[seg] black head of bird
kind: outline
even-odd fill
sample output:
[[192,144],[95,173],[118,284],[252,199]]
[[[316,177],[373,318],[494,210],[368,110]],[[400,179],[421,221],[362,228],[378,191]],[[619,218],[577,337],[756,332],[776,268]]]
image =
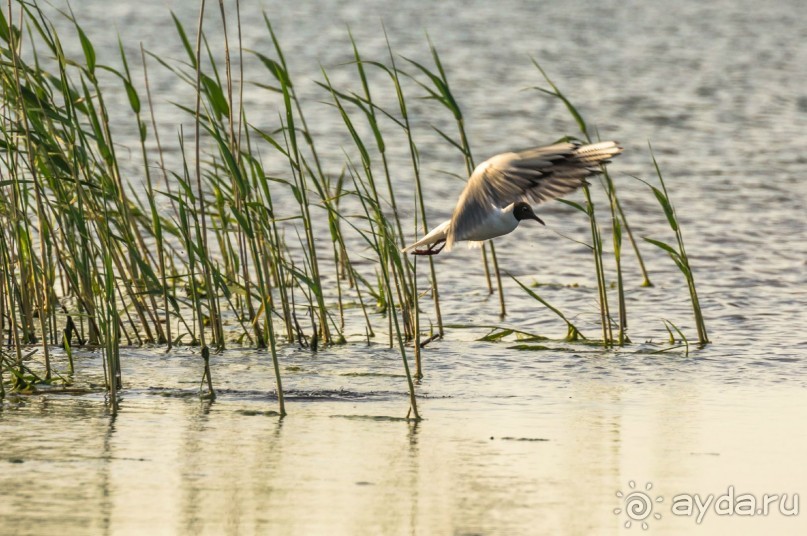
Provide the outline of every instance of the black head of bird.
[[519,202],[514,205],[513,212],[514,217],[519,221],[527,219],[531,219],[537,221],[543,225],[545,224],[534,212],[530,204],[523,202]]

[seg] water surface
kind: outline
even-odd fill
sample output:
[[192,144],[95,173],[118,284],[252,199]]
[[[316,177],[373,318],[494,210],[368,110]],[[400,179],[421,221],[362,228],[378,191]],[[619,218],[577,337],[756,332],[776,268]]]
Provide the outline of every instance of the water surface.
[[[129,349],[123,355],[124,392],[119,415],[109,413],[100,394],[8,397],[0,413],[1,532],[12,534],[404,534],[628,534],[617,491],[652,482],[652,494],[664,497],[648,530],[661,534],[800,534],[807,530],[807,514],[742,517],[707,513],[702,523],[669,513],[676,494],[771,493],[806,494],[807,410],[807,231],[804,145],[807,141],[807,20],[799,2],[718,1],[709,3],[579,2],[482,2],[269,2],[244,6],[244,47],[272,51],[258,12],[265,8],[282,42],[329,172],[339,173],[351,141],[314,81],[325,65],[336,85],[355,85],[347,24],[366,58],[386,59],[382,18],[395,51],[428,63],[425,30],[438,48],[466,118],[476,159],[576,133],[576,127],[561,106],[524,89],[542,83],[529,58],[538,60],[604,137],[619,139],[626,149],[611,168],[635,235],[669,239],[667,226],[646,187],[632,178],[654,176],[646,142],[652,142],[681,219],[712,344],[685,357],[683,348],[653,355],[666,344],[665,318],[695,338],[686,290],[672,262],[661,252],[642,246],[655,287],[644,289],[634,259],[626,260],[631,346],[617,352],[547,341],[548,351],[511,350],[514,341],[478,342],[485,329],[449,329],[446,339],[429,344],[418,392],[422,423],[406,422],[407,394],[399,356],[381,337],[366,345],[359,321],[348,332],[350,345],[313,354],[293,347],[281,349],[289,418],[277,419],[269,355],[249,349],[230,349],[212,360],[218,399],[211,404],[196,397],[201,361],[193,349]],[[592,338],[598,336],[596,290],[588,251],[560,234],[586,241],[587,222],[570,208],[556,203],[539,210],[548,228],[525,228],[496,242],[502,266],[526,282],[541,282],[540,294],[567,314]],[[461,249],[438,260],[446,322],[477,326],[501,324],[558,339],[566,333],[563,324],[505,280],[509,315],[500,321],[497,300],[486,293],[478,252]],[[88,0],[76,12],[104,62],[115,63],[116,30],[134,55],[140,42],[163,58],[182,59],[168,7],[193,29],[196,6],[147,0],[122,6]],[[450,118],[428,116],[429,104],[412,100],[433,222],[449,215],[462,184],[442,172],[463,173],[462,159],[427,126],[433,121],[448,130]],[[172,77],[150,65],[161,126],[170,153],[178,125],[188,119],[169,104],[186,90]],[[401,140],[390,149],[405,214],[412,215],[412,187],[406,148]],[[248,85],[244,99],[254,120],[274,125],[277,100]],[[100,356],[86,351],[78,357],[77,383],[101,384]],[[131,143],[133,170],[139,155],[123,114],[126,96],[120,92],[119,143]],[[395,95],[381,92],[375,98],[391,105]],[[205,24],[216,27],[215,9]],[[283,171],[282,160],[267,163]],[[262,80],[257,69],[246,78]]]

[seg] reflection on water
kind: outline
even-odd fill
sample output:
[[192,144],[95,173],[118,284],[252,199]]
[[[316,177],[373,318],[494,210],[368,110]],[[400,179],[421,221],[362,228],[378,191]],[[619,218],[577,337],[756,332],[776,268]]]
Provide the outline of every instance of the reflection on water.
[[[196,373],[195,356],[170,362],[144,352],[137,355],[140,367],[124,371],[128,388],[118,417],[106,413],[100,398],[47,395],[8,400],[0,417],[0,435],[3,439],[2,478],[7,495],[0,508],[7,533],[190,534],[367,534],[620,533],[623,519],[612,512],[622,505],[615,494],[632,480],[668,499],[656,508],[664,516],[653,524],[654,533],[678,534],[689,531],[751,533],[763,526],[760,519],[708,516],[699,528],[693,519],[670,515],[671,497],[679,493],[724,494],[729,486],[753,494],[802,492],[807,473],[799,455],[807,449],[807,433],[798,424],[807,418],[803,387],[754,381],[731,387],[696,370],[710,365],[695,359],[671,373],[640,355],[606,357],[602,365],[568,366],[580,357],[562,357],[525,367],[503,366],[498,358],[467,353],[460,365],[437,366],[422,384],[424,421],[416,425],[400,419],[407,398],[394,359],[372,364],[378,373],[358,391],[326,392],[324,388],[365,364],[318,358],[317,371],[286,374],[292,391],[304,385],[311,396],[289,400],[290,417],[281,420],[264,412],[273,406],[270,380],[232,375],[214,404],[191,397],[197,385],[180,380]],[[229,371],[227,361],[259,371],[268,356],[253,352],[227,352],[215,363],[221,377]],[[789,518],[773,513],[764,519],[764,529],[789,534],[804,528],[803,518]],[[312,358],[301,353],[287,358],[288,366],[300,366]],[[471,344],[443,342],[461,353]],[[147,387],[160,380],[171,389],[155,390]],[[99,366],[96,358],[81,360],[82,367]],[[644,376],[642,383],[630,380],[637,372]]]
[[[692,333],[689,305],[680,277],[662,252],[643,248],[656,287],[643,289],[634,260],[625,260],[632,347],[622,352],[600,352],[587,346],[530,353],[476,340],[484,331],[450,330],[448,340],[431,343],[425,353],[425,379],[418,387],[423,423],[401,422],[407,402],[398,356],[378,345],[354,344],[313,355],[290,348],[282,349],[290,416],[282,422],[269,413],[275,408],[267,354],[234,349],[212,359],[218,398],[213,404],[195,398],[201,360],[189,350],[125,352],[123,406],[116,418],[105,412],[102,395],[9,397],[0,409],[0,533],[17,534],[628,534],[615,492],[650,483],[664,501],[649,530],[661,534],[801,534],[807,532],[807,513],[791,519],[775,514],[745,518],[707,514],[702,524],[669,514],[670,498],[678,493],[721,494],[732,484],[741,493],[807,493],[806,401],[807,233],[804,219],[807,61],[807,21],[797,0],[767,3],[763,13],[752,0],[672,3],[586,2],[571,10],[567,2],[495,2],[402,2],[392,9],[375,2],[265,2],[295,75],[328,171],[340,173],[349,136],[312,82],[323,62],[337,87],[355,82],[351,69],[340,67],[352,54],[344,25],[349,24],[367,58],[387,57],[379,20],[383,17],[394,47],[404,55],[429,62],[422,31],[430,30],[466,115],[469,134],[478,159],[499,151],[547,142],[576,129],[565,111],[523,88],[540,82],[527,57],[535,56],[604,136],[620,140],[627,149],[612,169],[636,236],[666,237],[666,225],[645,187],[629,175],[652,176],[645,140],[652,140],[681,219],[713,345],[684,358],[681,351],[649,355],[666,336],[662,318]],[[597,333],[596,293],[586,249],[556,233],[585,241],[587,222],[564,205],[541,207],[548,228],[515,233],[500,240],[499,258],[513,275],[542,282],[541,295],[567,313],[590,337]],[[115,3],[86,0],[77,14],[96,44],[100,62],[116,62],[116,26],[135,58],[139,41],[164,59],[182,56],[164,2]],[[444,318],[455,324],[497,324],[498,304],[484,294],[475,252],[458,251],[440,258]],[[463,170],[461,158],[430,129],[427,103],[411,100],[429,199],[454,199],[462,185],[441,173]],[[564,334],[565,327],[508,283],[508,325],[555,338]],[[186,89],[154,66],[150,72],[169,160],[178,123],[188,120],[168,102]],[[129,107],[124,92],[107,95],[121,144],[131,141],[133,166],[139,158],[133,125],[116,114]],[[278,112],[265,93],[247,85],[245,96],[251,120],[271,125]],[[390,164],[404,191],[412,192],[406,144],[389,142]],[[270,46],[260,18],[249,12],[243,17],[245,47],[267,51]],[[77,378],[99,384],[100,360],[93,354],[79,356]],[[168,2],[192,29],[194,2]],[[453,208],[436,202],[431,217],[437,222]],[[382,104],[395,101],[392,93],[375,95]],[[78,42],[64,45],[80,55]]]

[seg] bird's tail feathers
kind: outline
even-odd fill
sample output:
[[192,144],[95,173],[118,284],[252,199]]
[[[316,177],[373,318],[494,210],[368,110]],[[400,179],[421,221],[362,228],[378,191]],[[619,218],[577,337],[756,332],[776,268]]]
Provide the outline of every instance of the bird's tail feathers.
[[432,245],[444,241],[446,241],[445,251],[450,251],[453,243],[453,236],[447,236],[447,231],[451,220],[447,220],[430,231],[426,236],[402,249],[402,253],[410,253],[419,248]]

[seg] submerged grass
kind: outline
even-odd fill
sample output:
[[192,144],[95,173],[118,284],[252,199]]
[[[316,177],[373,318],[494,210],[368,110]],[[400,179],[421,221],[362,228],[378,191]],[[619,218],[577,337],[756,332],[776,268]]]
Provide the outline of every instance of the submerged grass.
[[[224,42],[211,44],[203,26],[206,5],[202,0],[195,37],[190,39],[180,19],[171,15],[185,60],[172,63],[141,48],[143,99],[123,46],[119,43],[120,68],[99,63],[94,46],[71,12],[61,14],[70,21],[84,57],[68,57],[53,24],[36,3],[9,4],[8,18],[0,11],[0,329],[7,341],[0,368],[0,397],[5,391],[4,378],[17,390],[62,380],[51,363],[50,348],[60,344],[70,357],[76,345],[101,348],[111,407],[117,408],[118,390],[122,388],[120,347],[133,344],[190,345],[200,348],[201,397],[216,397],[209,356],[229,344],[248,344],[268,351],[275,377],[279,416],[286,415],[279,352],[280,345],[293,344],[313,352],[346,342],[346,313],[355,302],[367,341],[376,334],[373,323],[385,318],[390,346],[400,352],[409,394],[410,416],[419,420],[415,381],[425,374],[423,305],[430,296],[438,329],[425,342],[445,335],[435,260],[428,257],[428,288],[423,292],[419,262],[400,253],[408,232],[425,232],[429,229],[421,179],[421,165],[408,98],[435,100],[457,126],[456,138],[433,126],[440,138],[462,154],[469,176],[475,165],[462,112],[435,47],[428,42],[433,68],[411,58],[399,61],[387,39],[388,61],[365,60],[351,35],[357,90],[337,87],[322,69],[322,97],[337,111],[352,144],[337,166],[326,164],[308,123],[279,41],[267,16],[263,18],[273,53],[248,51],[268,72],[272,83],[254,83],[278,101],[280,113],[272,127],[252,122],[244,106],[240,12],[236,2],[236,33],[231,30],[223,3],[219,5]],[[604,345],[628,343],[620,259],[622,230],[632,237],[610,176],[604,175],[609,196],[619,294],[618,335],[612,335],[601,237],[589,191],[586,208],[571,202],[589,217],[600,301]],[[179,150],[170,154],[164,149],[155,112],[146,61],[157,64],[186,85],[194,100],[173,102],[194,123],[190,136],[181,125],[175,133]],[[138,137],[142,180],[127,178],[116,152],[121,146],[113,132],[104,93],[123,89]],[[401,206],[408,198],[396,191],[389,165],[388,140],[403,138],[412,163],[414,221],[403,221]],[[489,292],[495,276],[501,316],[506,314],[504,287],[493,243],[481,250]],[[678,224],[674,259],[686,274],[699,322],[699,339],[707,340]],[[584,339],[565,315],[516,280],[517,284],[567,323],[569,341]],[[552,96],[563,100],[588,139],[586,122],[548,77]],[[490,342],[514,333],[526,341],[544,340],[511,328],[487,335]],[[44,370],[38,373],[24,362],[35,344]],[[662,190],[653,190],[668,216],[673,212],[659,171]],[[391,109],[385,109],[373,97],[375,91],[396,96]],[[231,35],[237,34],[238,73],[234,73]],[[407,83],[423,93],[411,98]],[[324,170],[340,166],[342,171],[334,176]],[[381,73],[382,86],[370,75]],[[347,247],[359,241],[365,250]]]

